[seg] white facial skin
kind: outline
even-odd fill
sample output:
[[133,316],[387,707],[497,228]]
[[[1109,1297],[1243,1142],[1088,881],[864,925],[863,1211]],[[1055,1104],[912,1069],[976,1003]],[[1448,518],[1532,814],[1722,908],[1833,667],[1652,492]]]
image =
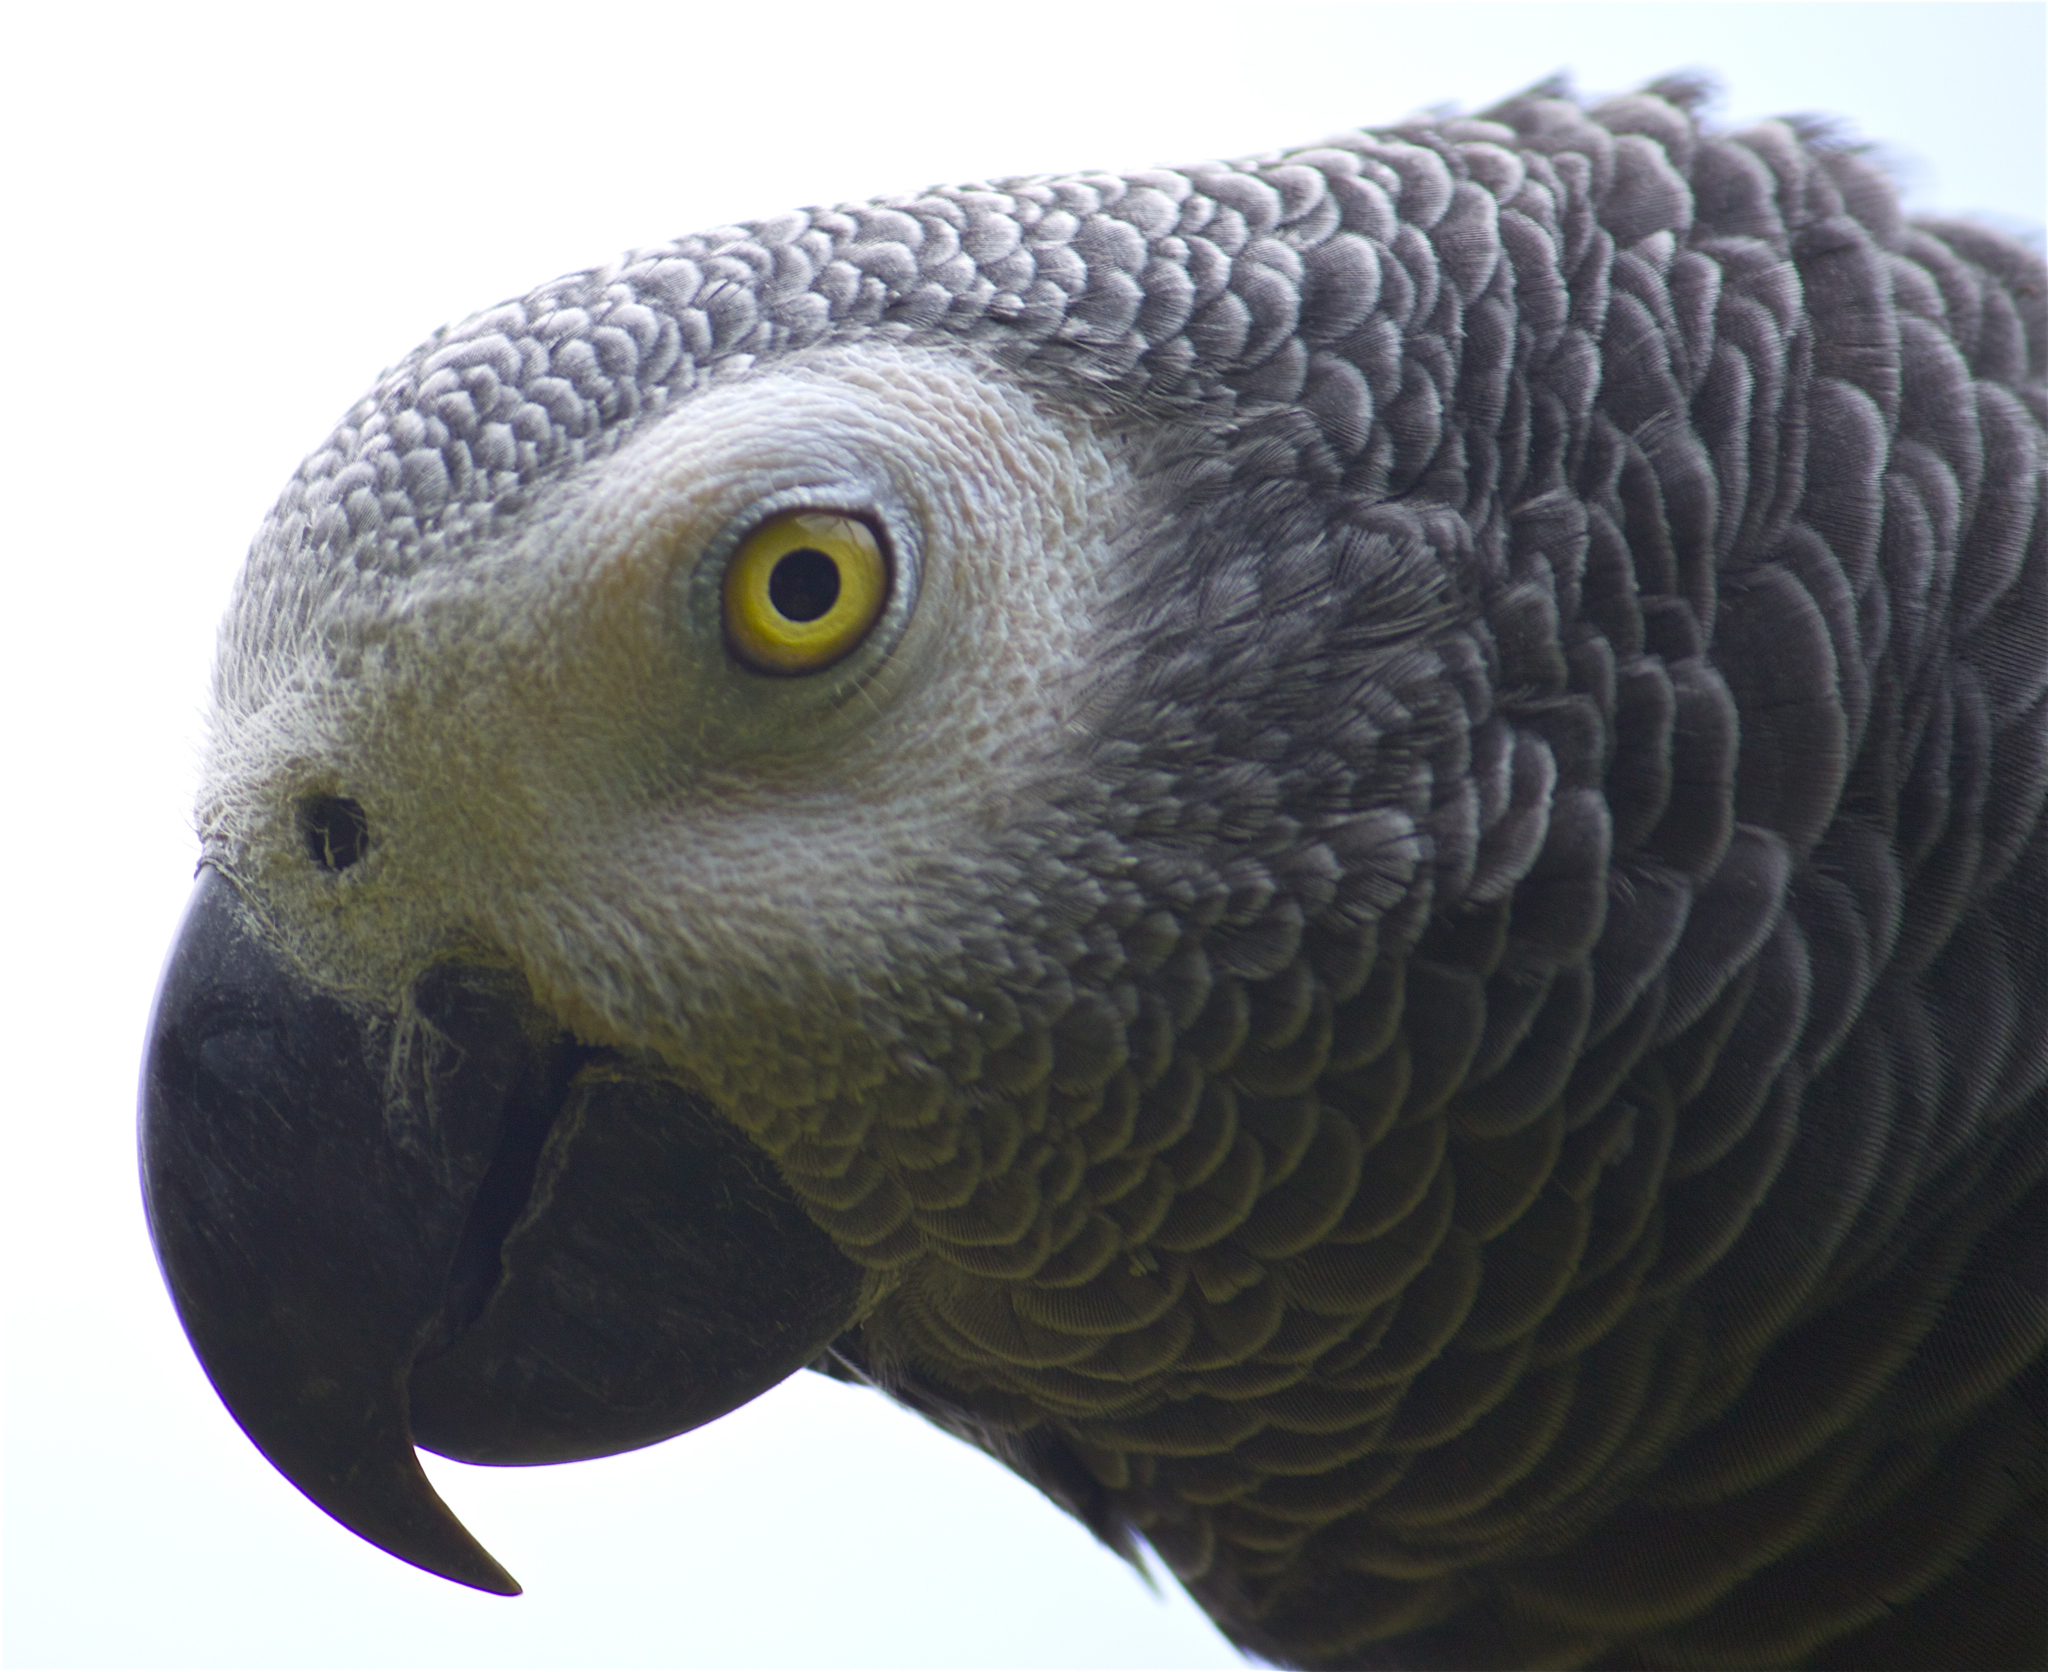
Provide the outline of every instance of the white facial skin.
[[[432,959],[457,955],[512,963],[551,1013],[587,1041],[651,1050],[714,1097],[801,1103],[869,1082],[882,1066],[862,1013],[891,1002],[902,970],[943,970],[953,952],[930,904],[1056,761],[1091,661],[1125,473],[1078,419],[1056,422],[996,372],[961,353],[867,345],[710,383],[611,455],[542,490],[511,531],[393,584],[360,585],[345,560],[285,557],[285,565],[329,564],[309,606],[284,607],[279,586],[251,587],[228,621],[199,817],[207,858],[237,879],[309,975],[324,987],[389,1007]],[[734,545],[767,515],[802,507],[869,513],[886,531],[897,558],[891,605],[858,651],[819,674],[776,679],[738,665],[721,634],[718,580]],[[369,819],[368,857],[337,875],[311,863],[299,818],[306,797],[352,796]]]

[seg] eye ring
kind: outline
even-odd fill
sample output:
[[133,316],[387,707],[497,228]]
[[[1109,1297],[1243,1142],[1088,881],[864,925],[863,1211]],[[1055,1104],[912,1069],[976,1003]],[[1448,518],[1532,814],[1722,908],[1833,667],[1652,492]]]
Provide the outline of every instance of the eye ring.
[[841,513],[806,509],[776,513],[745,536],[726,568],[722,586],[722,613],[727,644],[738,660],[759,673],[797,677],[829,667],[859,647],[881,617],[890,595],[893,567],[878,530],[865,519]]

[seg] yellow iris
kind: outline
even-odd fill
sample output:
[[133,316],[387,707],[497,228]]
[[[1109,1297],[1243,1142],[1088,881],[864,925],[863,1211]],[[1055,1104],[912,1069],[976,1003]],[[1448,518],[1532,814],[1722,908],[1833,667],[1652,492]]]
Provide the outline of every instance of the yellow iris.
[[798,510],[770,517],[744,539],[727,569],[723,585],[723,615],[729,643],[741,659],[761,672],[800,675],[826,667],[851,652],[871,630],[886,603],[890,582],[889,567],[874,531],[864,522],[846,515]]

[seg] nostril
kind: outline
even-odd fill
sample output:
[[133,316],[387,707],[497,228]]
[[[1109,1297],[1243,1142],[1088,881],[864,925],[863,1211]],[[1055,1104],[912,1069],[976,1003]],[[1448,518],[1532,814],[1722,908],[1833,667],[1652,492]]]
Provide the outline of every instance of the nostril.
[[346,870],[360,861],[367,851],[369,839],[367,818],[359,803],[351,799],[339,797],[317,797],[305,803],[301,811],[301,823],[307,850],[314,862],[324,870],[335,873]]

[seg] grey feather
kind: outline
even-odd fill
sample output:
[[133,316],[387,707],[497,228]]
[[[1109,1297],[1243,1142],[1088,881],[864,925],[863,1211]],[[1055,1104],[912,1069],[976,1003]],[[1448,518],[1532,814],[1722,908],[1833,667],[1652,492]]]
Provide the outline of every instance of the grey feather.
[[1066,759],[931,887],[928,927],[975,951],[963,973],[907,968],[868,1022],[888,1061],[883,1082],[740,1120],[840,1247],[887,1281],[837,1361],[1014,1465],[1123,1551],[1147,1540],[1241,1644],[1310,1665],[1960,1665],[2040,1655],[2042,1169],[2048,1145],[2048,621],[2043,271],[2035,257],[1981,228],[1902,219],[1889,185],[1858,155],[1782,124],[1715,134],[1677,82],[1589,110],[1544,88],[1478,116],[1357,134],[1239,164],[964,185],[716,230],[566,278],[442,332],[389,372],[300,470],[258,538],[231,623],[221,700],[240,701],[342,608],[395,610],[544,512],[587,471],[705,390],[823,351],[887,343],[962,352],[1135,460],[1113,595]]

